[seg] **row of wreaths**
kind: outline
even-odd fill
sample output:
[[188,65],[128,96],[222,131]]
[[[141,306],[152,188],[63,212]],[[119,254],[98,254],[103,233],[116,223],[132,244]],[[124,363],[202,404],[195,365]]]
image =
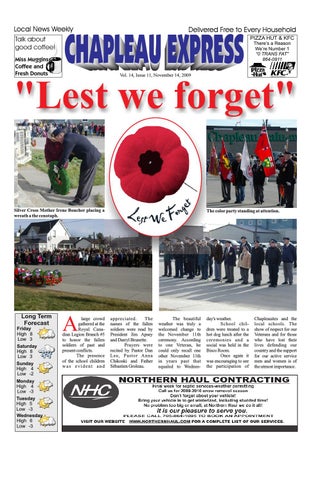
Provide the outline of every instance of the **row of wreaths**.
[[15,267],[14,272],[14,280],[19,283],[26,285],[40,286],[47,285],[56,285],[62,282],[62,273],[58,270],[48,270],[44,271],[43,269],[37,268],[32,271],[26,268],[20,267]]

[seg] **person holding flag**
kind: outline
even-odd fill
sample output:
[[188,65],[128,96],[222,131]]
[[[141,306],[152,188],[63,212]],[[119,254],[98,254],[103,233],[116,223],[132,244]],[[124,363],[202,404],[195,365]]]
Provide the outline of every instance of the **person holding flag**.
[[222,138],[222,144],[220,156],[219,167],[220,171],[219,172],[221,181],[222,191],[223,200],[220,201],[226,203],[231,200],[231,184],[234,180],[234,176],[232,170],[230,161],[227,152],[225,144]]
[[232,164],[232,170],[234,175],[234,179],[235,191],[236,199],[235,204],[239,204],[243,202],[245,198],[245,192],[246,178],[243,173],[243,171],[241,167],[242,158],[242,154],[240,152],[235,155],[235,160]]
[[255,160],[252,167],[253,178],[254,196],[255,201],[254,204],[262,204],[264,201],[264,192],[265,174],[264,169],[262,164],[263,163],[256,159]]
[[283,184],[282,183],[282,175],[283,177],[282,167],[285,161],[285,157],[283,152],[278,155],[278,165],[277,163],[278,174],[276,179],[278,194],[278,201],[277,206],[284,206],[285,204],[285,189]]
[[219,172],[219,165],[216,148],[214,143],[212,140],[212,146],[210,155],[210,159],[208,167],[208,174],[216,176],[218,176]]
[[262,164],[264,171],[266,177],[276,174],[276,170],[275,163],[268,135],[267,130],[265,125],[263,125],[256,145],[254,153],[255,153],[259,160]]
[[241,167],[241,169],[246,180],[249,182],[251,191],[251,195],[253,196],[253,183],[254,185],[253,178],[253,172],[252,168],[249,154],[247,145],[246,138],[244,138],[244,144],[242,152]]

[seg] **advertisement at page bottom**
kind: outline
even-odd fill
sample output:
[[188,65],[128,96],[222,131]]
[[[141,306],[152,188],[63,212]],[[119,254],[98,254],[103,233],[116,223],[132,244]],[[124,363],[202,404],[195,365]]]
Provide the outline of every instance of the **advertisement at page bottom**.
[[79,431],[297,431],[297,401],[298,379],[296,375],[281,376],[273,375],[201,375],[197,376],[181,375],[172,375],[166,376],[149,374],[141,376],[113,375],[103,376],[63,375],[62,432]]

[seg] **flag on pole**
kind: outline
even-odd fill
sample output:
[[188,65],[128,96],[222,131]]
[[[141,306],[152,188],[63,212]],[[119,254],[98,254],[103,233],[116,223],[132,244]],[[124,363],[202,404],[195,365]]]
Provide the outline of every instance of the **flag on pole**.
[[248,181],[252,182],[253,180],[253,174],[250,162],[250,158],[247,145],[246,139],[245,138],[242,152],[241,169],[243,172],[243,174]]
[[222,144],[220,156],[220,169],[221,175],[224,180],[229,180],[234,183],[234,176],[232,171],[230,162],[225,145],[223,138],[222,140]]
[[259,159],[262,163],[266,178],[276,173],[275,163],[267,131],[265,126],[263,124],[255,149],[255,153]]
[[215,147],[214,142],[212,142],[212,146],[211,150],[210,159],[208,170],[208,173],[212,175],[218,175],[219,171],[219,165],[216,148]]
[[247,145],[246,139],[245,138],[242,153],[241,165],[241,169],[245,178],[249,181],[252,195],[253,197],[253,173],[252,168],[250,162],[250,158]]

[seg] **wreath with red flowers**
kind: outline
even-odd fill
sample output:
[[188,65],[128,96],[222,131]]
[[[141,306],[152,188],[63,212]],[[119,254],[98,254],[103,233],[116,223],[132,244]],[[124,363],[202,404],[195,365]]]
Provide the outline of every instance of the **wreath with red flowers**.
[[23,278],[25,274],[26,270],[25,268],[21,267],[15,267],[14,272],[14,280],[21,283],[23,282]]
[[21,267],[16,267],[14,270],[14,278],[16,282],[24,284],[28,286],[32,285],[37,286],[41,286],[45,285],[49,286],[56,285],[62,282],[62,273],[57,269],[53,271],[49,270],[45,271],[39,268],[34,269],[32,272],[28,269]]
[[44,277],[44,281],[45,285],[52,285],[53,283],[53,272],[48,270],[49,271],[45,271],[43,275]]
[[166,128],[158,126],[147,126],[139,129],[136,133],[127,136],[121,143],[116,154],[114,166],[115,173],[120,180],[121,186],[124,192],[132,198],[138,201],[149,203],[153,203],[161,201],[167,195],[171,195],[177,192],[185,180],[187,176],[189,168],[189,157],[188,152],[181,144],[179,136],[172,131]]
[[51,186],[54,192],[58,194],[65,195],[69,194],[70,188],[70,179],[67,170],[64,168],[59,169],[58,173],[54,172],[54,167],[57,166],[58,161],[53,161],[49,163],[48,174],[51,184]]
[[51,284],[56,285],[62,282],[62,273],[58,270],[54,270],[53,273],[53,283]]
[[44,283],[44,273],[42,269],[37,268],[33,270],[32,275],[32,280],[34,285],[37,286],[42,286]]

